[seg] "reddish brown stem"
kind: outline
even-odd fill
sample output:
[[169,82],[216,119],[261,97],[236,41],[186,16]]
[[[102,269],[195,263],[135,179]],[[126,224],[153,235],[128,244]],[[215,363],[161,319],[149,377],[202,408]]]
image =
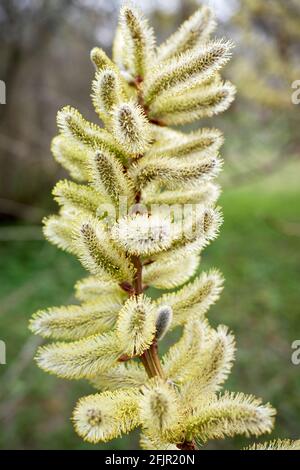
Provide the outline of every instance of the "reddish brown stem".
[[136,269],[136,273],[134,282],[135,294],[135,295],[139,295],[143,292],[142,279],[142,264],[140,258],[137,256],[132,256],[132,261]]
[[[158,354],[157,345],[156,342],[151,345],[149,349],[145,351],[140,357],[143,364],[149,377],[156,377],[154,376],[164,377]],[[144,287],[142,281],[142,264],[141,259],[137,256],[132,256],[132,261],[136,269],[136,273],[135,277],[134,282],[135,295],[137,296],[143,293]]]
[[165,123],[157,119],[149,119],[149,122],[153,124],[157,125],[161,127],[165,127],[166,125]]
[[180,444],[177,444],[177,448],[184,451],[190,451],[197,450],[197,449],[196,445],[194,441],[186,441]]
[[129,282],[125,281],[119,284],[122,289],[126,292],[130,294],[128,295],[133,295],[135,293],[135,289],[134,288]]

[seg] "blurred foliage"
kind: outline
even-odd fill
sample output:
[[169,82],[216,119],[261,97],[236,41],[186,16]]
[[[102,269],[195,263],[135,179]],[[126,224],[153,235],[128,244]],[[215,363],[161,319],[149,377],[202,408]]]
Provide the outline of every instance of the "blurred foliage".
[[228,148],[228,154],[231,159],[231,171],[233,176],[230,180],[232,184],[244,183],[248,180],[258,176],[263,177],[272,172],[277,172],[292,159],[299,159],[300,153],[300,144],[299,133],[295,131],[299,125],[299,107],[292,103],[293,84],[300,76],[299,56],[300,52],[300,3],[296,0],[287,0],[283,2],[279,0],[244,0],[239,6],[230,21],[237,46],[229,73],[238,89],[238,97],[233,118],[238,117],[238,123],[234,121],[235,127],[231,130],[244,138],[239,141],[246,146],[240,145],[239,151],[235,152],[232,148]]
[[300,51],[300,5],[298,1],[292,0],[279,1],[269,0],[262,1],[258,0],[244,0],[243,5],[233,17],[232,22],[238,35],[238,42],[239,52],[232,72],[240,86],[240,93],[248,99],[253,99],[264,106],[272,108],[288,110],[287,119],[297,108],[291,104],[291,85],[300,75],[299,55]]

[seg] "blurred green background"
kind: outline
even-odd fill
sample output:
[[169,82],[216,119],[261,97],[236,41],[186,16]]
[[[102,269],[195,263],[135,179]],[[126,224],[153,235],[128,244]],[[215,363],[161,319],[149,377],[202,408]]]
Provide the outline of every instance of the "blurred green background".
[[[216,35],[232,38],[236,44],[233,60],[224,73],[238,86],[237,100],[228,112],[200,125],[217,126],[225,133],[226,141],[223,150],[225,164],[222,178],[223,192],[220,203],[223,208],[225,220],[220,236],[204,253],[199,270],[217,266],[227,279],[221,299],[208,313],[211,324],[225,323],[235,332],[238,349],[236,363],[227,385],[228,389],[255,394],[272,403],[278,410],[275,430],[271,437],[300,438],[300,367],[291,363],[291,343],[300,337],[300,215],[299,204],[300,106],[292,103],[292,83],[300,77],[299,61],[300,47],[300,6],[298,0],[214,0],[206,2],[215,7],[219,23]],[[74,433],[69,417],[79,396],[93,392],[86,383],[62,381],[39,370],[32,359],[41,340],[28,332],[28,319],[36,309],[72,302],[73,284],[83,273],[80,263],[42,240],[40,218],[56,209],[50,194],[52,186],[64,173],[52,159],[49,149],[51,139],[56,133],[55,116],[58,109],[67,103],[76,106],[88,118],[95,120],[89,98],[93,69],[89,62],[89,50],[97,44],[109,52],[119,7],[119,1],[83,0],[26,0],[12,1],[0,0],[0,79],[5,81],[7,89],[7,105],[0,105],[0,212],[1,216],[0,237],[1,280],[0,285],[0,340],[6,341],[7,365],[0,365],[0,449],[83,449],[88,448],[135,449],[138,445],[138,434],[132,434],[103,446],[86,445]],[[164,40],[201,2],[185,0],[144,0],[138,2],[155,26],[159,40]],[[211,442],[206,448],[235,449],[248,444],[248,439],[241,439]],[[167,336],[164,347],[173,340]]]

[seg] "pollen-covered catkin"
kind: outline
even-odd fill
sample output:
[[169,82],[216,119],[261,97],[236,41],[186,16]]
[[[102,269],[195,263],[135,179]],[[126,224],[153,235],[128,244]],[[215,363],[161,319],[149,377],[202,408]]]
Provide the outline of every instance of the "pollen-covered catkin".
[[116,327],[116,334],[125,353],[130,356],[141,355],[151,344],[154,338],[156,327],[156,306],[150,299],[143,295],[129,299],[120,310]]
[[118,104],[114,109],[112,119],[112,126],[114,138],[124,149],[126,153],[130,153],[132,157],[136,157],[144,152],[148,148],[151,138],[151,129],[142,108],[137,104],[130,102]]

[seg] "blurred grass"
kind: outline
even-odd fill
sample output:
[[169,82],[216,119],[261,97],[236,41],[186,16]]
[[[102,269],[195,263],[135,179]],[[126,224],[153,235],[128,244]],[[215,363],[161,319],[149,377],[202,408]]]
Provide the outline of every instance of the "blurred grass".
[[[200,270],[216,266],[222,271],[226,279],[225,289],[220,301],[209,311],[209,319],[215,325],[223,323],[229,326],[236,334],[238,350],[236,363],[227,385],[229,389],[255,394],[272,403],[279,411],[273,436],[300,438],[300,391],[299,368],[291,364],[291,343],[300,337],[299,295],[300,243],[299,193],[295,191],[265,191],[253,187],[235,191],[228,191],[220,200],[224,210],[225,221],[220,237],[204,252]],[[78,397],[93,391],[87,384],[60,380],[39,370],[33,361],[32,356],[39,340],[30,335],[27,326],[31,313],[40,308],[72,301],[72,285],[83,273],[79,263],[70,256],[60,252],[46,242],[38,241],[0,242],[0,254],[2,262],[0,290],[1,300],[0,320],[1,328],[0,338],[7,343],[7,365],[0,367],[0,422],[3,430],[0,434],[0,449],[82,449],[95,447],[84,443],[75,435],[70,420],[71,412]],[[132,449],[137,448],[138,437],[136,433],[98,448]],[[247,438],[210,444],[208,448],[235,448],[248,443]]]

